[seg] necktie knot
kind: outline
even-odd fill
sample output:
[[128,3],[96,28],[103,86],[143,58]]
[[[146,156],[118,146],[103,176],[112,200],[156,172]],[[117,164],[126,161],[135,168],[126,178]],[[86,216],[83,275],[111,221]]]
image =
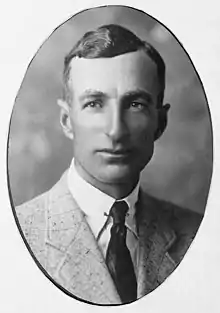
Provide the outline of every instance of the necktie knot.
[[125,219],[126,213],[127,213],[129,208],[128,207],[127,203],[124,201],[116,201],[113,205],[110,211],[110,216],[112,216],[113,220],[113,224],[123,224],[125,223]]

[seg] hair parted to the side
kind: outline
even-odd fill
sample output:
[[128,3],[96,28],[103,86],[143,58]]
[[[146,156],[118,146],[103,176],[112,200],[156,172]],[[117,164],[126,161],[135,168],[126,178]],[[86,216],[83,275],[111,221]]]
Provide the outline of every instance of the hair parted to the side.
[[142,40],[129,30],[119,25],[113,24],[105,25],[100,27],[93,31],[86,32],[83,36],[74,46],[71,50],[66,56],[64,62],[64,70],[63,74],[64,86],[64,99],[67,103],[71,104],[72,98],[71,91],[69,87],[69,79],[71,67],[70,64],[72,59],[77,57],[80,58],[92,59],[99,58],[109,58],[121,55],[127,53],[142,50],[154,61],[157,66],[158,77],[159,83],[161,87],[161,91],[158,97],[158,101],[159,105],[162,104],[163,99],[164,95],[165,83],[165,64],[162,58],[159,53],[152,45],[147,42]]

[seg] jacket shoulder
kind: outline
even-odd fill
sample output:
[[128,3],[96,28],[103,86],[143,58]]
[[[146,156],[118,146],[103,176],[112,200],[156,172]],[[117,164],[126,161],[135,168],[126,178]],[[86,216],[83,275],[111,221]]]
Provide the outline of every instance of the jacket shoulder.
[[66,196],[68,193],[68,189],[66,185],[66,173],[64,173],[58,182],[49,190],[24,203],[16,207],[15,208],[16,214],[19,221],[21,225],[25,224],[30,224],[34,226],[40,225],[43,220],[44,215],[50,203],[58,202],[59,199]]
[[180,233],[187,231],[191,232],[197,230],[203,218],[203,215],[194,211],[188,209],[177,205],[171,202],[159,199],[155,197],[151,196],[144,192],[143,193],[144,202],[151,206],[151,208],[157,216],[158,219],[167,223],[172,227],[175,232]]
[[164,212],[166,212],[169,217],[169,223],[174,230],[177,234],[178,235],[190,235],[195,236],[196,233],[200,225],[203,218],[203,215],[191,210],[178,206],[168,202],[164,202],[166,203],[163,203]]
[[18,219],[21,226],[25,226],[37,225],[41,222],[44,215],[47,200],[48,196],[48,192],[46,192],[14,208]]

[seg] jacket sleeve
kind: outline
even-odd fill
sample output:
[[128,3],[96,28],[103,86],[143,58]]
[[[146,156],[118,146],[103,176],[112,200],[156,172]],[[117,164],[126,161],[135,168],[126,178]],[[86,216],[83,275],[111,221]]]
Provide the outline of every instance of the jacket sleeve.
[[43,195],[37,197],[32,200],[21,205],[15,208],[15,216],[18,228],[27,247],[32,256],[34,257],[43,265],[45,261],[45,248],[46,228],[47,230],[46,223],[46,201],[47,197],[43,193]]

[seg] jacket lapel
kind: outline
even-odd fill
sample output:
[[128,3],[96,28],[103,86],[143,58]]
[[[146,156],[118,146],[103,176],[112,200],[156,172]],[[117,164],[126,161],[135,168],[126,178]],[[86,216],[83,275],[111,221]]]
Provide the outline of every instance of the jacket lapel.
[[176,237],[172,229],[169,228],[167,224],[158,212],[155,201],[146,195],[144,198],[142,194],[140,196],[140,200],[137,207],[137,221],[139,237],[139,254],[138,277],[138,298],[147,294],[153,290],[173,271],[176,266],[176,264],[169,255],[167,251],[175,241]]
[[78,298],[95,303],[104,304],[120,304],[121,302],[105,263],[104,259],[100,250],[83,213],[80,209],[70,193],[67,186],[65,173],[60,182],[51,190],[48,202],[48,226],[47,224],[48,234],[46,242],[47,250],[47,269],[49,274],[54,278],[56,282]]

